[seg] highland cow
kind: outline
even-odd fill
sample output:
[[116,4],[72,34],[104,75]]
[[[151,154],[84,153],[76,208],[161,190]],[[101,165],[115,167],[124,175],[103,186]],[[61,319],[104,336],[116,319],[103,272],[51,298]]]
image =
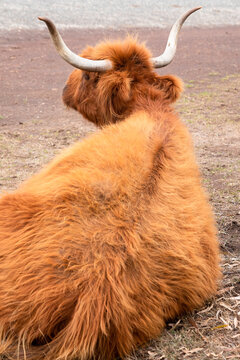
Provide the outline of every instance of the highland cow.
[[193,9],[178,20],[171,31],[166,51],[159,58],[152,58],[150,52],[135,40],[129,37],[122,42],[102,43],[93,48],[89,47],[79,57],[66,48],[52,21],[45,19],[58,51],[69,62],[78,68],[70,75],[63,92],[63,101],[67,106],[75,109],[101,128],[98,132],[66,149],[41,171],[26,181],[15,191],[0,197],[0,353],[13,359],[82,360],[92,359],[109,360],[125,356],[142,344],[160,335],[167,321],[202,306],[204,302],[215,294],[220,273],[219,264],[219,252],[213,214],[202,186],[190,135],[172,107],[182,91],[182,83],[178,78],[169,75],[159,76],[154,71],[154,67],[166,66],[174,57],[179,29],[188,15],[198,9]]

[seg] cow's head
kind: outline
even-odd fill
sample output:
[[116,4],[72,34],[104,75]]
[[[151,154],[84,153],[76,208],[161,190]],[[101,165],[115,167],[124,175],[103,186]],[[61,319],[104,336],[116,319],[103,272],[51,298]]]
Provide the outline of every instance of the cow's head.
[[154,72],[154,68],[159,68],[167,65],[173,60],[176,50],[178,35],[182,25],[188,16],[200,8],[198,7],[189,11],[177,20],[170,32],[166,48],[163,54],[158,57],[153,58],[150,53],[143,44],[139,44],[135,39],[128,37],[123,41],[101,43],[94,47],[88,47],[79,56],[71,52],[64,43],[54,24],[49,19],[41,18],[47,25],[55,45],[59,53],[63,58],[77,69],[72,72],[69,77],[63,91],[63,100],[66,105],[73,108],[78,111],[89,120],[100,126],[121,120],[132,112],[138,105],[142,97],[147,95],[152,98],[156,97],[161,100],[163,105],[174,102],[179,96],[182,89],[181,81],[172,75],[160,76]]

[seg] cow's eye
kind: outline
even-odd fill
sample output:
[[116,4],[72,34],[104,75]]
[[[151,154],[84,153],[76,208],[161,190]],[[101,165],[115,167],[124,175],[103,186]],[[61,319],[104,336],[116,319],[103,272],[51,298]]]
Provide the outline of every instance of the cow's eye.
[[95,76],[94,81],[95,86],[97,84],[99,80],[99,76]]
[[85,80],[89,80],[90,79],[90,75],[88,73],[84,73],[83,76],[83,77]]

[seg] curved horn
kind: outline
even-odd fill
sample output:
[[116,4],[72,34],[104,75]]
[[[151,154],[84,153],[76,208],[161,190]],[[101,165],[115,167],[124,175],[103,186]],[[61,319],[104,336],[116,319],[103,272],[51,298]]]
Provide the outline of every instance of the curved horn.
[[101,72],[109,70],[113,68],[111,61],[107,60],[91,60],[81,57],[73,52],[67,47],[57,29],[52,21],[46,18],[38,17],[38,19],[45,22],[47,26],[54,44],[58,52],[63,59],[70,64],[75,67],[86,71],[95,72]]
[[201,9],[201,7],[197,7],[190,10],[180,17],[175,23],[172,27],[172,28],[169,35],[166,47],[163,53],[163,54],[158,57],[151,58],[152,63],[155,68],[160,68],[165,66],[172,62],[176,52],[178,36],[182,26],[185,21],[188,17],[190,15],[194,12],[200,9]]

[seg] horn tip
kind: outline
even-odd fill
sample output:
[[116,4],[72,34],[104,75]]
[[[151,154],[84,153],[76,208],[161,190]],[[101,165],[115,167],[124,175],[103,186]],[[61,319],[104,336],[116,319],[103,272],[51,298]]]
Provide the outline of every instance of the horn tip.
[[51,20],[46,17],[38,17],[39,20],[45,22],[45,23],[47,26],[51,34],[54,34],[56,32],[56,28],[54,24]]
[[39,15],[38,19],[41,21],[42,21],[46,22],[47,20],[48,19],[44,17],[40,17]]
[[187,17],[193,13],[203,8],[201,7],[203,6],[200,6],[196,7],[188,11],[187,14],[188,14]]
[[45,17],[40,17],[39,15],[38,19],[41,21],[46,22],[44,23],[49,23],[52,21],[50,20],[49,19]]

